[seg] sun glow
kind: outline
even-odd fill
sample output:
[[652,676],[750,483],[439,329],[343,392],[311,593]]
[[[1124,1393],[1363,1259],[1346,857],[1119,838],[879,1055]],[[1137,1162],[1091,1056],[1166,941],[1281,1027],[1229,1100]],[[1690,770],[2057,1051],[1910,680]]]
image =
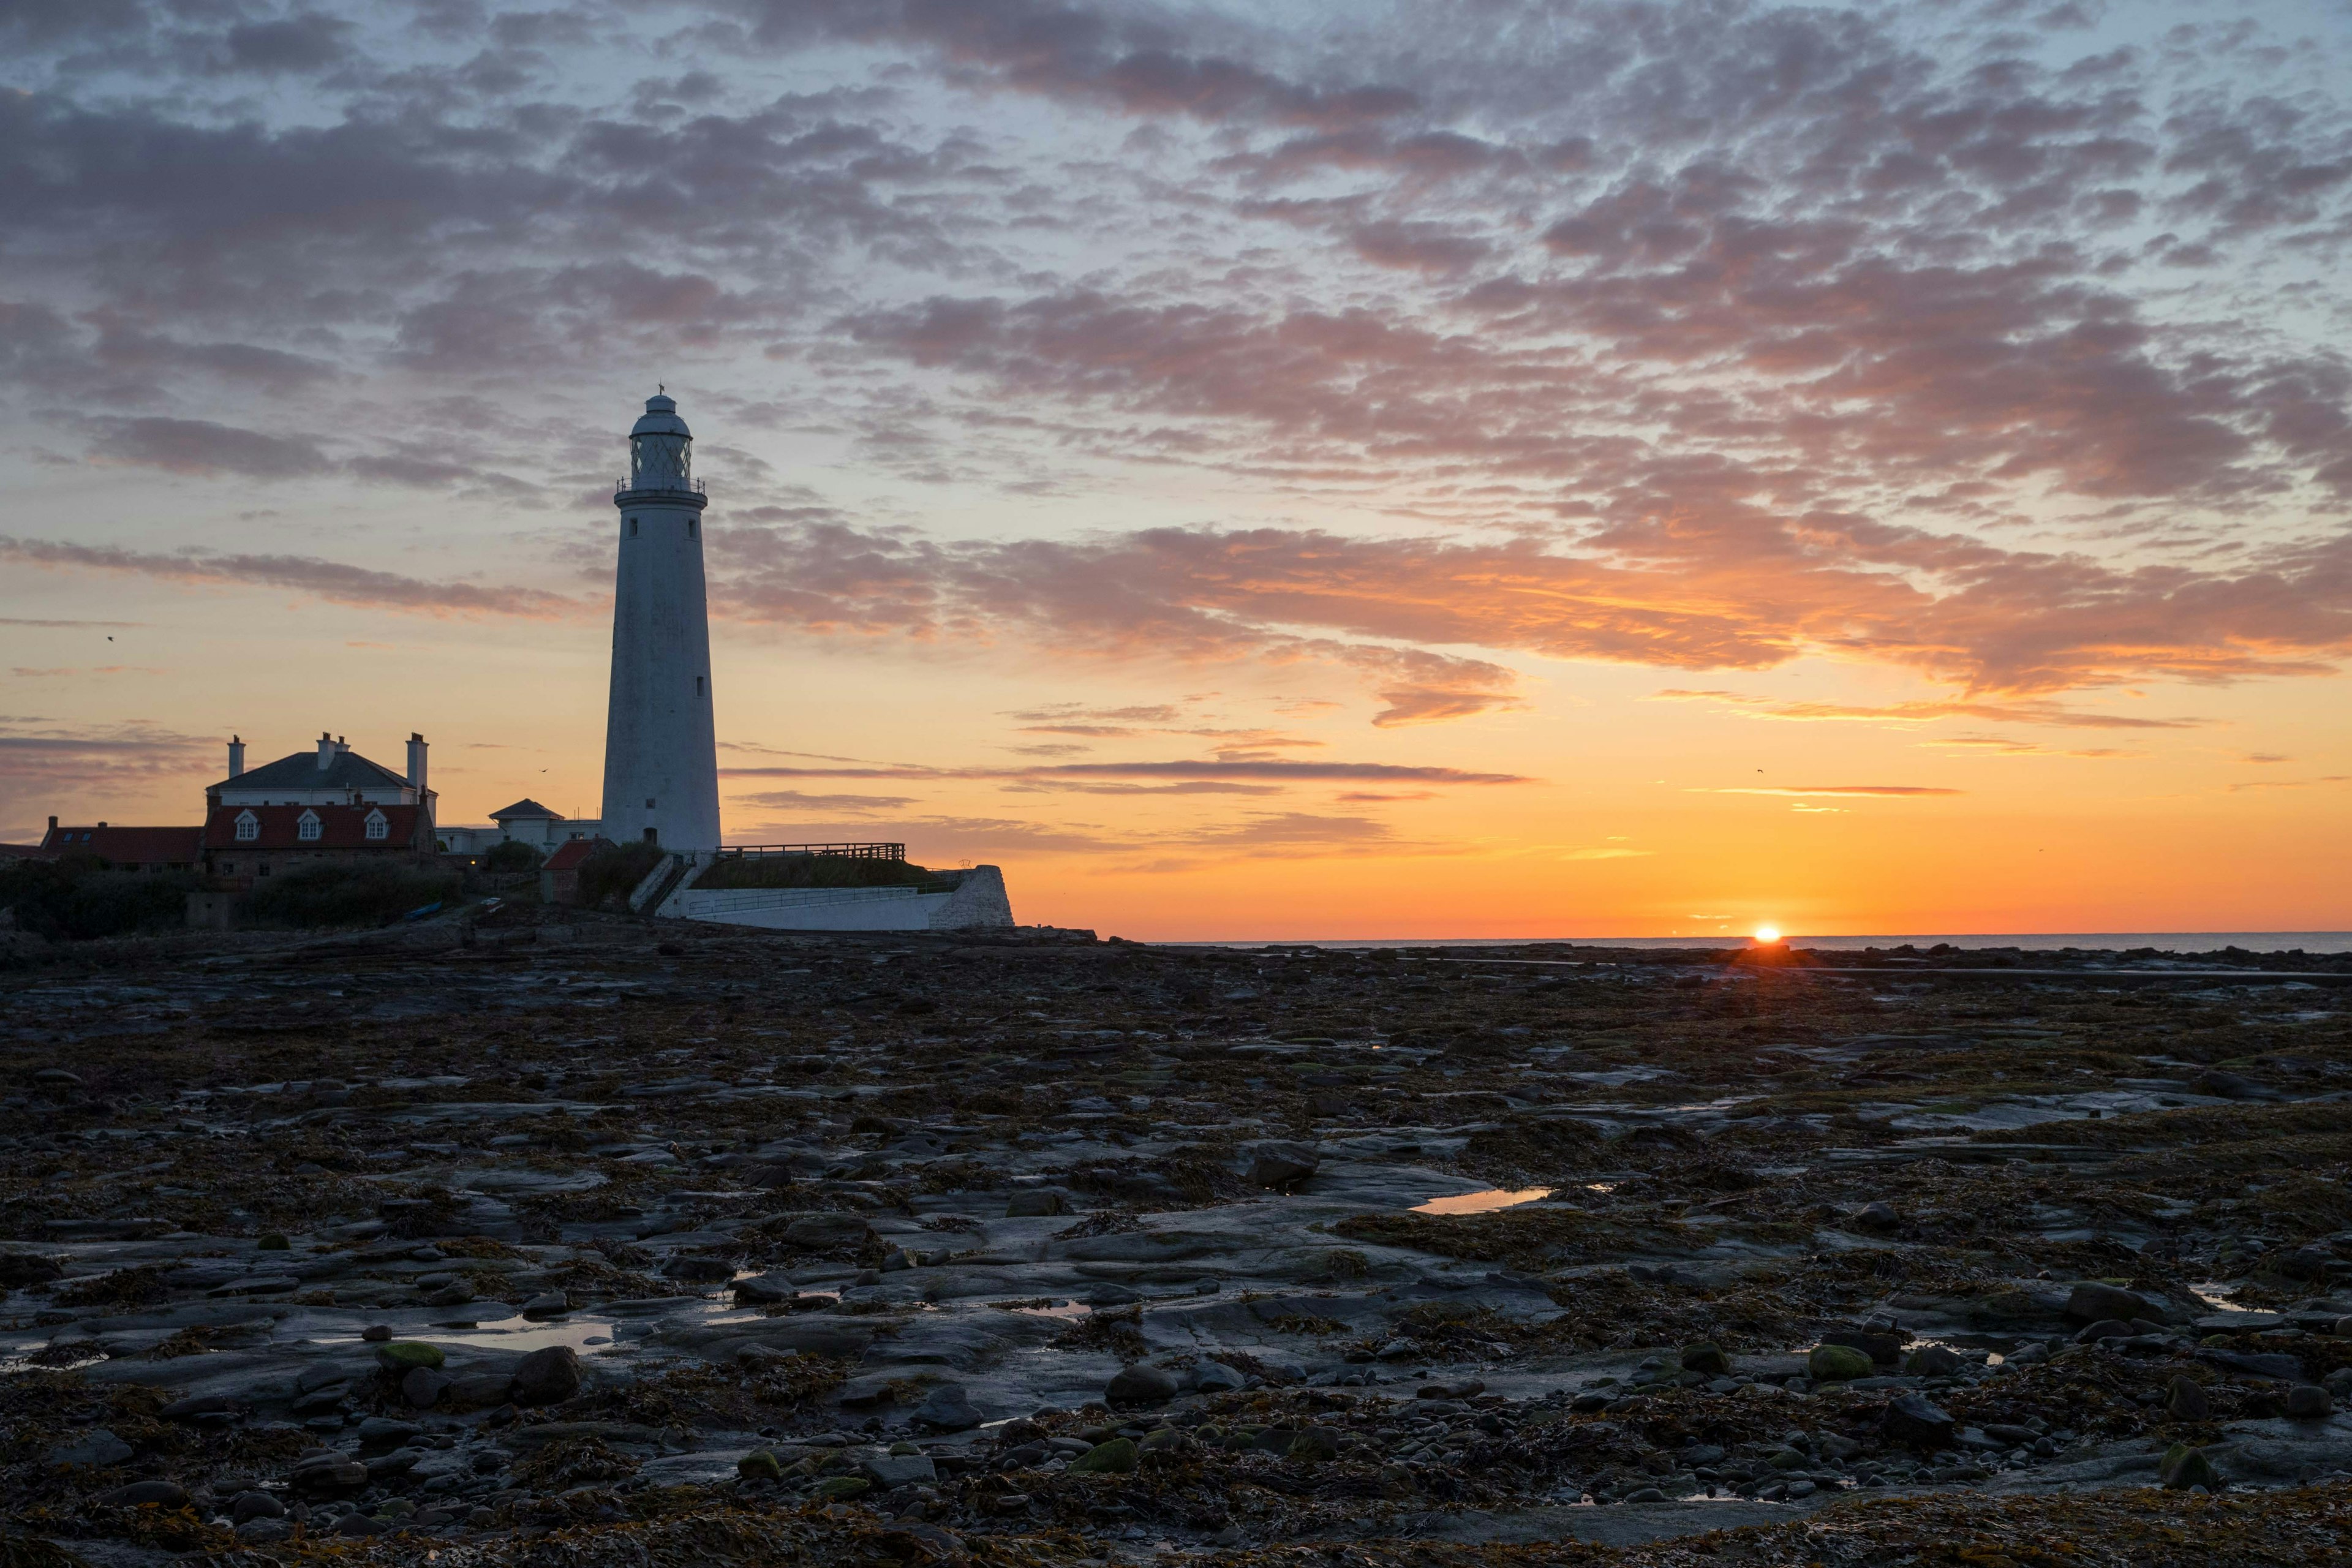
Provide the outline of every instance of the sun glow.
[[1768,945],[1777,944],[1781,939],[1780,932],[1777,927],[1770,925],[1761,925],[1754,932],[1755,939],[1759,944]]

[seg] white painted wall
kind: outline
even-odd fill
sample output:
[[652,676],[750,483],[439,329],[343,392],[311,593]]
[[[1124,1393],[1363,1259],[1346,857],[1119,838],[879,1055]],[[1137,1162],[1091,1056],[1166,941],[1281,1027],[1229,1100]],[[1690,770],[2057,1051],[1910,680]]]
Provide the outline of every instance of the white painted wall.
[[619,842],[638,841],[652,827],[663,847],[684,851],[715,849],[720,837],[699,494],[681,491],[626,491],[616,497],[620,521],[602,820],[604,836]]
[[961,881],[951,893],[920,893],[910,888],[686,889],[671,895],[659,912],[700,921],[785,930],[826,931],[929,931],[1010,928],[1013,923],[1001,869],[982,865],[960,873]]

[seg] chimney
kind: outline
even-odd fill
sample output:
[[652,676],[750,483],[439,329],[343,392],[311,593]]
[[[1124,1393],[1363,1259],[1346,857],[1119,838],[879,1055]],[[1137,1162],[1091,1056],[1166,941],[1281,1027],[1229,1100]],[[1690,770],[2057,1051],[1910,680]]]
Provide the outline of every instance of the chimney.
[[322,731],[318,747],[317,767],[320,771],[325,771],[331,767],[335,754],[335,743],[331,732]]
[[347,740],[343,737],[339,735],[335,739],[334,744],[335,753],[340,756],[348,752],[349,747]]
[[240,776],[245,770],[245,746],[240,737],[233,734],[232,739],[227,747],[228,776],[233,779]]
[[412,732],[407,743],[407,784],[421,795],[426,787],[427,769],[427,743],[419,732]]

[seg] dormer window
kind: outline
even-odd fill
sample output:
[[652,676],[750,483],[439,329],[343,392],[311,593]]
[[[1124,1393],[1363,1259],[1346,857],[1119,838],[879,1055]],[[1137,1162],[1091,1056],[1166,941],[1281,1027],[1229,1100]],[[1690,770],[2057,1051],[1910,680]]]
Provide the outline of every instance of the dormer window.
[[306,842],[316,842],[321,837],[322,823],[315,810],[306,810],[297,821],[298,839]]
[[236,820],[235,836],[237,842],[252,842],[258,839],[260,829],[260,824],[256,815],[249,809],[240,813]]
[[366,838],[372,841],[382,841],[388,837],[388,820],[379,808],[372,811],[364,820],[364,834]]

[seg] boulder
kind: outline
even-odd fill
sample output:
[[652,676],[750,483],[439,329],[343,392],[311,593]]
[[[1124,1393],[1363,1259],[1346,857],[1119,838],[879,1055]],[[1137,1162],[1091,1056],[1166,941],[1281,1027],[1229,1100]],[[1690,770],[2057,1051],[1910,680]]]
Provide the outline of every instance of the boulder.
[[53,1467],[84,1466],[105,1468],[125,1463],[133,1457],[133,1449],[110,1430],[102,1427],[91,1429],[75,1443],[58,1445],[47,1450],[45,1462]]
[[291,1521],[283,1518],[264,1517],[250,1520],[236,1526],[236,1535],[240,1542],[248,1545],[263,1545],[279,1543],[291,1539],[295,1527]]
[[2088,1324],[2074,1336],[2077,1343],[2090,1343],[2111,1339],[2124,1339],[2133,1337],[2136,1331],[2130,1322],[2115,1319],[2104,1319]]
[[1933,1378],[1953,1376],[1963,1364],[1961,1358],[1947,1345],[1927,1344],[1912,1351],[1904,1360],[1903,1367],[1907,1375]]
[[970,1430],[981,1425],[982,1416],[971,1403],[968,1390],[961,1384],[944,1383],[935,1386],[912,1413],[911,1419],[917,1424],[935,1430],[950,1432]]
[[2218,1348],[2200,1350],[2197,1353],[2200,1359],[2231,1370],[2265,1378],[2301,1382],[2304,1376],[2303,1363],[2295,1356],[2283,1352],[2244,1352]]
[[1181,1390],[1177,1378],[1167,1370],[1141,1363],[1127,1366],[1110,1380],[1105,1390],[1105,1401],[1113,1407],[1162,1405],[1174,1398]]
[[1246,1177],[1252,1184],[1274,1190],[1286,1190],[1314,1175],[1319,1166],[1319,1156],[1311,1146],[1293,1142],[1270,1141],[1255,1145],[1251,1151],[1252,1161]]
[[580,1357],[569,1345],[555,1345],[530,1352],[523,1356],[512,1374],[511,1397],[518,1405],[536,1405],[560,1403],[576,1396],[583,1382]]
[[2285,1414],[2290,1418],[2303,1420],[2324,1420],[2334,1413],[2334,1400],[2328,1390],[2321,1386],[2311,1384],[2298,1384],[2289,1388],[2285,1396]]
[[1213,1359],[1204,1359],[1194,1364],[1190,1380],[1194,1390],[1203,1393],[1240,1392],[1247,1386],[1246,1375],[1226,1363]]
[[863,1218],[852,1214],[824,1213],[802,1215],[786,1225],[782,1238],[790,1245],[808,1250],[825,1251],[861,1247],[874,1236],[871,1226]]
[[1868,1354],[1852,1346],[1824,1343],[1815,1347],[1807,1356],[1807,1373],[1818,1382],[1844,1382],[1872,1375],[1874,1370],[1874,1362]]
[[1825,1345],[1848,1347],[1859,1351],[1877,1365],[1893,1366],[1900,1360],[1906,1336],[1900,1331],[1872,1329],[1844,1329],[1822,1334],[1821,1342]]
[[736,1279],[731,1289],[739,1305],[773,1305],[791,1301],[798,1293],[797,1288],[782,1272],[772,1271],[767,1273]]
[[737,1460],[737,1472],[740,1478],[746,1480],[766,1479],[771,1480],[782,1480],[784,1468],[776,1455],[769,1450],[753,1450]]
[[153,1506],[176,1509],[186,1506],[189,1501],[189,1493],[176,1482],[162,1479],[146,1479],[130,1483],[101,1494],[97,1500],[108,1504],[125,1507]]
[[438,1369],[444,1365],[446,1358],[441,1347],[427,1342],[410,1341],[387,1341],[377,1345],[374,1353],[379,1365],[387,1371],[404,1376],[408,1371],[420,1367]]
[[1729,1372],[1729,1359],[1724,1351],[1712,1342],[1703,1342],[1683,1347],[1679,1359],[1682,1370],[1711,1376],[1724,1375]]
[[2219,1492],[2225,1484],[2202,1448],[2176,1442],[2158,1461],[2158,1472],[2160,1484],[2167,1489],[2185,1490],[2201,1485],[2210,1492]]
[[1097,1445],[1068,1465],[1068,1474],[1132,1474],[1139,1466],[1139,1452],[1134,1440],[1118,1436]]
[[401,1378],[401,1391],[404,1399],[412,1409],[428,1409],[437,1404],[455,1380],[437,1368],[417,1367],[411,1370]]
[[1888,1442],[1920,1449],[1940,1448],[1951,1445],[1957,1429],[1956,1418],[1916,1393],[1901,1394],[1888,1404],[1882,1417],[1881,1429]]
[[2211,1410],[2210,1398],[2200,1384],[2187,1376],[2174,1376],[2168,1384],[2166,1404],[2167,1414],[2176,1421],[2197,1422],[2208,1419]]
[[2063,1310],[2066,1317],[2079,1323],[2091,1324],[2115,1319],[2127,1324],[2134,1318],[2161,1319],[2164,1311],[2163,1304],[2125,1289],[2093,1280],[2074,1285]]
[[242,1525],[256,1519],[281,1519],[287,1511],[282,1501],[268,1491],[255,1489],[239,1492],[230,1502],[229,1516],[235,1525]]
[[296,1490],[310,1497],[323,1497],[356,1491],[363,1489],[370,1483],[367,1467],[341,1454],[331,1453],[315,1458],[298,1462],[290,1479]]
[[1339,1432],[1325,1427],[1309,1427],[1298,1431],[1286,1447],[1286,1457],[1292,1461],[1320,1462],[1337,1459],[1339,1452]]
[[158,1414],[164,1419],[176,1422],[209,1425],[233,1415],[234,1404],[226,1395],[193,1395],[165,1405]]
[[892,1378],[886,1376],[868,1376],[851,1380],[840,1385],[835,1394],[835,1401],[844,1406],[854,1409],[866,1409],[894,1402],[898,1395]]
[[383,1448],[402,1444],[419,1435],[423,1429],[415,1423],[388,1417],[370,1416],[361,1422],[356,1429],[355,1436],[362,1447]]
[[873,1484],[864,1478],[857,1476],[835,1476],[819,1481],[811,1490],[812,1497],[826,1500],[844,1500],[859,1496],[870,1489]]
[[541,1318],[565,1315],[571,1310],[571,1304],[565,1292],[558,1290],[535,1295],[524,1302],[520,1312],[527,1318]]
[[930,1485],[937,1482],[939,1476],[934,1461],[926,1454],[902,1455],[873,1455],[861,1462],[861,1471],[879,1488],[886,1489],[906,1485]]
[[1007,1218],[1039,1217],[1059,1215],[1070,1212],[1065,1194],[1057,1191],[1046,1189],[1030,1189],[1014,1192],[1008,1201],[1005,1214]]
[[1897,1229],[1901,1223],[1900,1215],[1890,1205],[1882,1200],[1870,1202],[1853,1214],[1848,1222],[1853,1228],[1866,1232],[1885,1234]]
[[510,1374],[500,1373],[471,1373],[454,1378],[444,1390],[438,1404],[443,1409],[467,1410],[496,1406],[508,1403],[511,1386]]

